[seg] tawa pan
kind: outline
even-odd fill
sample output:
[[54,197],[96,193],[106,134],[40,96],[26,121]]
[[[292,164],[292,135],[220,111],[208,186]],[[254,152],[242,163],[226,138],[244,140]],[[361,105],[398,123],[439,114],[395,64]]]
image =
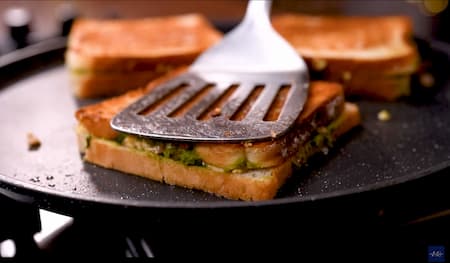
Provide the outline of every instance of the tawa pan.
[[[427,69],[434,74],[435,86],[425,92],[418,88],[414,96],[395,102],[381,102],[356,99],[362,111],[362,125],[345,135],[326,156],[311,159],[307,167],[297,170],[273,200],[256,202],[231,201],[198,191],[185,189],[106,169],[83,162],[76,145],[74,112],[80,106],[95,102],[95,100],[79,100],[73,97],[67,71],[63,64],[63,56],[65,48],[65,39],[54,39],[4,56],[0,59],[0,193],[15,199],[35,204],[39,207],[69,214],[78,209],[107,207],[116,210],[130,208],[148,211],[152,209],[194,209],[198,210],[230,208],[267,207],[316,202],[320,200],[371,192],[427,177],[450,168],[450,84],[448,70],[449,66],[450,46],[439,42],[418,41],[420,51],[428,64]],[[41,147],[33,152],[28,149],[26,135],[30,131],[41,140]],[[376,114],[382,110],[390,111],[392,119],[388,121],[380,121]],[[414,90],[419,83],[415,77],[413,85]]]

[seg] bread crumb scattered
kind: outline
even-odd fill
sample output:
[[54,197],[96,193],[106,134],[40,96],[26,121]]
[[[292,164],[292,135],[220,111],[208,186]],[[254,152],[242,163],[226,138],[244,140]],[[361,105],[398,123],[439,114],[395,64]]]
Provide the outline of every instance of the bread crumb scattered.
[[27,134],[28,149],[31,150],[37,150],[41,146],[41,142],[40,141],[33,133],[29,132]]
[[271,136],[272,138],[276,138],[277,137],[277,133],[275,131],[271,130]]
[[347,71],[344,71],[342,74],[342,80],[345,81],[350,81],[352,77],[352,76],[351,72]]
[[378,112],[378,115],[377,116],[380,121],[387,121],[391,119],[391,115],[389,111],[385,110],[381,110],[382,111]]
[[155,69],[156,73],[165,73],[169,71],[173,68],[171,65],[165,64],[157,64],[156,68]]
[[39,176],[38,176],[31,178],[30,181],[35,183],[39,183],[40,181],[40,180]]
[[320,133],[318,134],[327,134],[328,133],[328,129],[325,127],[320,127],[316,130]]
[[434,86],[435,82],[434,76],[430,73],[422,73],[424,74],[420,74],[420,78],[419,80],[422,86],[426,88],[430,88]]
[[214,107],[214,111],[213,109],[211,116],[212,114],[212,117],[216,117],[221,115],[221,108],[217,107],[215,109]]
[[320,71],[324,70],[327,66],[327,61],[323,59],[313,59],[311,63],[312,64],[312,68],[316,71]]

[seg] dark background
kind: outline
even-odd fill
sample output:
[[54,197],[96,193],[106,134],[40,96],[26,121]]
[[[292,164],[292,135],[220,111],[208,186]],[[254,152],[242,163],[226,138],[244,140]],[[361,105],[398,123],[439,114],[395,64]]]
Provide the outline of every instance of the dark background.
[[[23,31],[28,31],[27,39],[28,43],[32,43],[67,32],[67,22],[76,17],[105,18],[134,18],[197,12],[204,14],[212,21],[216,23],[238,22],[245,12],[246,1],[240,0],[134,0],[127,1],[123,0],[75,0],[71,1],[53,0],[14,1],[2,0],[0,4],[1,17],[0,26],[0,54],[8,52],[15,48],[15,43],[10,39],[11,23],[5,15],[13,8],[19,8],[27,12],[28,17],[21,22],[29,27]],[[289,12],[297,12],[313,14],[352,15],[407,15],[412,18],[416,36],[427,39],[431,38],[450,41],[450,34],[445,30],[449,23],[449,15],[448,0],[422,0],[413,1],[407,0],[349,0],[275,0],[273,4],[272,13]]]

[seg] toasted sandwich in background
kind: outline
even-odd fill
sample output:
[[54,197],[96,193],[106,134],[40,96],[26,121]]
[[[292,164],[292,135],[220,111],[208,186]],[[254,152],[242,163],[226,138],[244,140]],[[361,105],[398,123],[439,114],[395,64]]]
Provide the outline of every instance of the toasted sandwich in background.
[[402,96],[410,95],[410,82],[411,76],[419,67],[419,54],[413,42],[413,28],[410,19],[404,16],[359,17],[329,16],[316,16],[297,14],[281,14],[272,18],[273,26],[298,52],[306,61],[313,76],[321,79],[339,82],[344,84],[346,95],[356,95],[366,98],[386,100],[394,100]]
[[106,97],[121,94],[131,89],[139,87],[177,67],[192,63],[200,53],[221,39],[222,34],[218,31],[200,14],[187,14],[185,15],[171,16],[137,19],[106,20],[80,19],[75,22],[69,35],[65,61],[73,81],[74,92],[77,97],[84,98]]
[[[293,128],[279,138],[262,141],[249,141],[238,143],[194,143],[154,140],[116,132],[110,126],[110,120],[120,111],[150,91],[159,84],[182,73],[186,69],[178,69],[149,83],[146,87],[130,91],[125,94],[91,105],[80,108],[75,114],[78,121],[77,133],[80,150],[84,155],[84,160],[97,165],[173,185],[200,190],[230,199],[247,200],[265,200],[274,198],[280,188],[291,174],[294,164],[300,166],[308,162],[308,158],[318,152],[326,153],[336,139],[360,123],[359,108],[354,104],[345,102],[343,87],[337,83],[319,81],[311,83],[307,101]],[[279,94],[282,103],[270,108],[267,119],[275,119],[282,104],[283,94]],[[240,107],[236,118],[243,118],[254,99]],[[215,109],[210,109],[205,113],[206,119],[216,116]]]

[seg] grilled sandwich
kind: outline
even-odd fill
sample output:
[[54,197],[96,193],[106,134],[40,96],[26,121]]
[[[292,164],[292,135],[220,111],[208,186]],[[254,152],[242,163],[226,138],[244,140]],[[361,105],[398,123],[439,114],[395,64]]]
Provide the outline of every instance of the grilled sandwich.
[[413,40],[413,28],[410,18],[403,16],[357,17],[321,16],[314,16],[298,14],[284,14],[273,17],[272,22],[274,27],[298,52],[306,61],[314,78],[319,79],[339,82],[344,85],[346,94],[360,96],[366,98],[385,100],[391,101],[410,94],[410,83],[411,75],[417,71],[419,64],[419,54]]
[[222,34],[213,27],[204,16],[197,14],[184,15],[125,20],[108,20],[80,19],[75,22],[69,35],[67,51],[65,57],[66,65],[70,72],[75,95],[80,98],[91,98],[111,96],[121,94],[129,90],[145,85],[151,80],[163,75],[172,69],[192,63],[198,55],[220,39]]
[[[71,74],[75,95],[81,98],[91,98],[118,95],[130,90],[144,85],[149,81],[163,75],[174,68],[191,64],[199,54],[221,39],[222,34],[214,28],[206,18],[198,14],[183,15],[127,20],[104,20],[82,19],[76,21],[70,33],[66,55],[66,64]],[[325,80],[342,83],[346,94],[391,101],[410,94],[410,77],[418,70],[420,59],[417,49],[412,40],[413,28],[410,19],[404,16],[359,17],[315,16],[296,14],[285,14],[272,17],[273,27],[294,47],[307,63],[313,79]]]
[[[148,139],[117,132],[110,127],[110,120],[121,110],[161,83],[182,73],[186,69],[178,69],[149,83],[146,87],[133,90],[123,95],[81,108],[75,114],[78,121],[77,133],[80,150],[84,155],[84,160],[104,167],[147,178],[169,184],[204,191],[230,199],[247,200],[265,200],[274,198],[281,187],[292,173],[293,165],[301,166],[306,163],[311,155],[320,152],[327,152],[337,138],[360,123],[359,109],[356,105],[345,101],[342,84],[320,81],[311,83],[307,101],[293,128],[281,137],[265,141],[248,141],[237,143],[190,143]],[[281,103],[271,108],[267,116],[269,120],[277,116],[284,95],[279,93]],[[238,119],[244,117],[254,98],[241,107],[236,115]],[[217,115],[216,109],[209,109],[204,115],[209,119]]]

